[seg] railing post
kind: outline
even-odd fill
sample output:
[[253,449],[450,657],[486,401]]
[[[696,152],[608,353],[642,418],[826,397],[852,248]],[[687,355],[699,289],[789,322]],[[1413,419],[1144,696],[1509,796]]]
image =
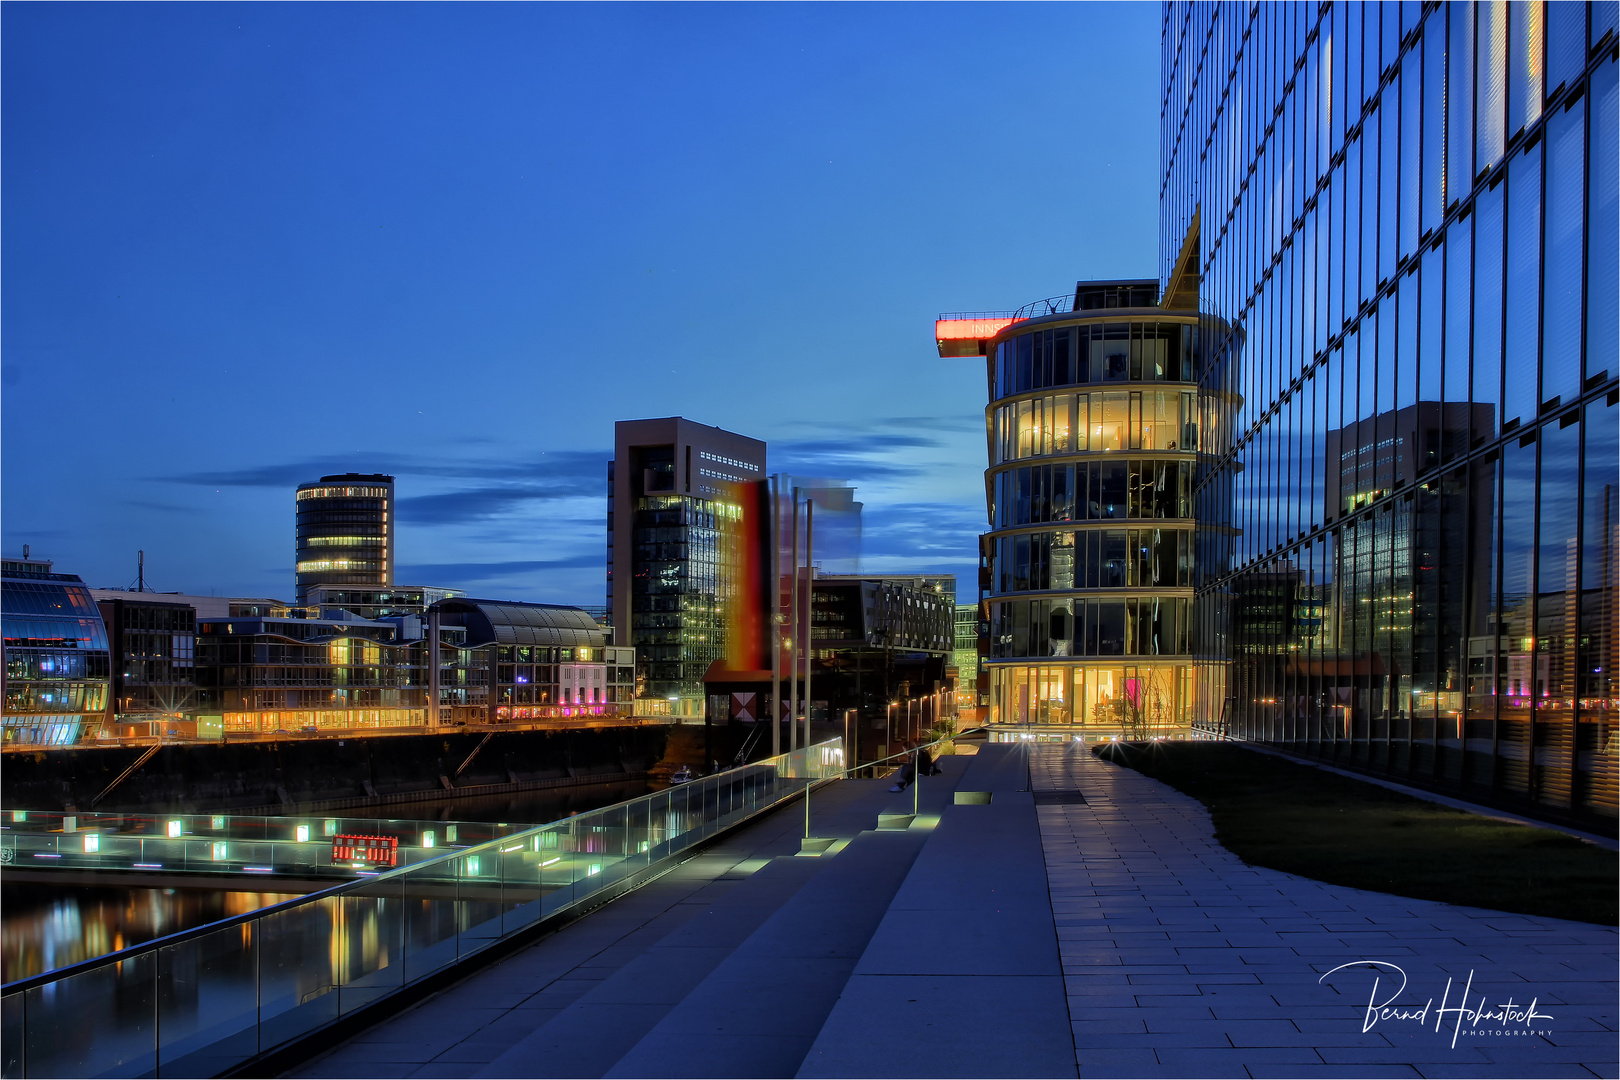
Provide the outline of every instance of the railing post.
[[914,797],[913,802],[913,818],[918,814],[920,802],[920,785],[922,777],[921,762],[922,758],[926,752],[920,745],[914,753],[913,769],[914,767],[913,782]]

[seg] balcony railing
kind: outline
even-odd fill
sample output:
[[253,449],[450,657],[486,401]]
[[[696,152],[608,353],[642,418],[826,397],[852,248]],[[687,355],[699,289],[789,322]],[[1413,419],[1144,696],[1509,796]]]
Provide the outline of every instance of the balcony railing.
[[288,1044],[566,911],[607,897],[721,830],[799,795],[816,781],[842,775],[843,747],[834,740],[550,824],[518,831],[458,851],[0,987],[0,1044],[4,1077],[218,1076]]
[[1072,311],[1075,297],[1070,293],[1035,301],[1013,311],[994,311],[942,313],[937,317],[941,321],[992,320],[1004,320],[1019,321],[1054,314],[1062,314]]

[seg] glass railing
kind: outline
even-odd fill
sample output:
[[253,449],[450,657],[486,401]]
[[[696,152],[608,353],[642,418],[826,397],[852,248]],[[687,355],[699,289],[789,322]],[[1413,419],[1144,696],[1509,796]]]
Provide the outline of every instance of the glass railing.
[[569,909],[604,897],[719,832],[843,772],[842,743],[833,740],[543,826],[523,829],[420,862],[0,987],[0,1039],[4,1077],[218,1076]]
[[0,864],[21,868],[176,873],[194,873],[350,878],[375,874],[377,860],[367,859],[359,849],[355,858],[337,859],[335,842],[347,837],[381,837],[391,842],[389,860],[396,867],[441,857],[449,849],[473,847],[533,826],[528,825],[404,819],[349,818],[318,815],[289,816],[84,813],[12,810],[0,810]]

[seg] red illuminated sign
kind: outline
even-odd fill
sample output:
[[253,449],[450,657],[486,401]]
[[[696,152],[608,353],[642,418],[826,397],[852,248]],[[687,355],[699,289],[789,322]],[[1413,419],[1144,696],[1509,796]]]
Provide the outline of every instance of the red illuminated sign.
[[992,338],[1016,320],[1009,317],[992,318],[942,319],[936,321],[936,341],[975,341]]
[[332,857],[333,863],[364,862],[376,865],[398,866],[398,837],[392,837],[346,834],[338,834],[333,837]]

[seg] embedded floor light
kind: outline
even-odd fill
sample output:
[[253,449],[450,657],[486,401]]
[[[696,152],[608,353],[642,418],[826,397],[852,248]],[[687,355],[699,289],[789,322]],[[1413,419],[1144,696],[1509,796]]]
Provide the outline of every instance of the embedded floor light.
[[95,853],[99,851],[99,834],[95,833],[85,833],[83,839],[83,848],[86,853]]
[[435,835],[433,831],[428,830],[421,833],[421,847],[425,848],[433,848],[435,845]]
[[178,838],[182,835],[183,827],[183,822],[179,819],[167,821],[167,836],[170,838]]
[[224,861],[228,856],[228,843],[223,841],[213,842],[212,849],[212,857],[214,861]]
[[304,843],[309,841],[310,837],[310,826],[306,824],[300,824],[295,827],[295,838],[297,843]]

